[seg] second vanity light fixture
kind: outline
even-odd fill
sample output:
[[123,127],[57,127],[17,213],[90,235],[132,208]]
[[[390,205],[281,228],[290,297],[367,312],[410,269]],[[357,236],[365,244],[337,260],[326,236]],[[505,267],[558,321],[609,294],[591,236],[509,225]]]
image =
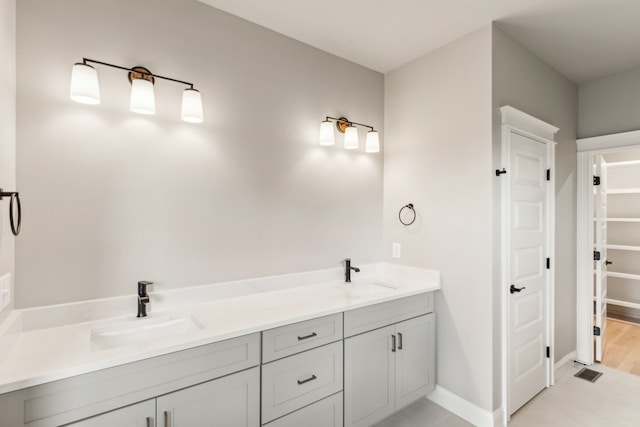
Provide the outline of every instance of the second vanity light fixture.
[[83,58],[83,62],[74,64],[72,71],[70,97],[73,101],[85,104],[100,104],[100,95],[97,72],[95,68],[88,63],[97,64],[128,71],[128,76],[131,86],[130,109],[134,112],[142,114],[155,114],[154,82],[156,78],[172,81],[189,86],[183,91],[182,104],[182,120],[192,123],[203,123],[203,112],[201,96],[199,91],[195,89],[193,83],[183,81],[151,73],[148,69],[140,66],[129,68],[91,59]]
[[357,129],[354,125],[370,128],[366,135],[365,150],[368,153],[376,153],[380,151],[379,138],[378,132],[371,126],[364,124],[352,122],[345,117],[338,118],[327,116],[325,120],[321,122],[320,131],[319,144],[326,146],[335,144],[333,121],[338,131],[345,134],[344,139],[344,149],[359,149],[359,142]]

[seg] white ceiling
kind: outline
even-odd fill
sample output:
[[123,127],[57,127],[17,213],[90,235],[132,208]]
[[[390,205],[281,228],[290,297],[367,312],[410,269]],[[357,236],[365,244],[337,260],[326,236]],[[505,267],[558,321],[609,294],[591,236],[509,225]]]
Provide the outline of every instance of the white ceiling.
[[199,0],[202,2],[343,58],[384,73],[494,21],[505,31],[554,68],[578,84],[620,72],[640,67],[640,0],[321,0]]

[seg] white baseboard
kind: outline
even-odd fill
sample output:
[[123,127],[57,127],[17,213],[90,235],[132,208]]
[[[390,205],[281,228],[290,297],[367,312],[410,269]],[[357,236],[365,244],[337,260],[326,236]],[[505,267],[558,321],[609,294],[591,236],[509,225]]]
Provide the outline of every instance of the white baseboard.
[[435,389],[431,394],[427,396],[428,399],[460,417],[477,427],[499,427],[503,425],[502,408],[493,412],[483,409],[440,386],[437,384]]
[[[501,427],[506,425],[505,412],[503,406],[493,412],[483,409],[446,389],[437,384],[435,390],[427,396],[428,399],[460,417],[477,427]],[[558,378],[570,369],[577,355],[577,351],[572,351],[554,365],[554,378]]]
[[555,363],[554,368],[554,380],[562,376],[573,364],[577,357],[577,352],[574,350],[562,358],[562,359]]

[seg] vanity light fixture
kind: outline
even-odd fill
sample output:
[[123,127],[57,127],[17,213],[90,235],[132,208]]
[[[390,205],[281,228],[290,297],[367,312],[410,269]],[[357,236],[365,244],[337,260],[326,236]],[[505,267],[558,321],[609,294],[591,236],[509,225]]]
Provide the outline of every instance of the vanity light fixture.
[[353,122],[344,117],[337,118],[328,116],[321,122],[320,131],[319,144],[326,146],[335,145],[334,131],[332,122],[335,122],[335,126],[339,132],[344,133],[344,149],[359,149],[359,140],[356,125],[368,128],[365,145],[365,151],[368,153],[375,153],[380,151],[379,135],[377,131],[371,126],[364,124]]
[[154,84],[156,78],[183,84],[189,87],[183,91],[182,104],[182,120],[192,123],[203,123],[203,110],[200,92],[194,88],[192,83],[154,74],[144,67],[137,66],[129,68],[87,58],[83,58],[83,62],[74,64],[72,71],[70,97],[73,101],[85,104],[100,104],[100,93],[96,68],[88,63],[97,64],[128,71],[128,76],[131,86],[130,109],[134,112],[142,114],[155,114],[155,107]]

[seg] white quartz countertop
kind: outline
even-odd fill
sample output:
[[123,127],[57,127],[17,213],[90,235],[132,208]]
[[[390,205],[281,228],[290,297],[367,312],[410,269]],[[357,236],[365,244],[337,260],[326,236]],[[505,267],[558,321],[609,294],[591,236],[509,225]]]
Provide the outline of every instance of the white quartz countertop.
[[[370,273],[355,277],[351,286],[338,279],[295,286],[294,281],[307,282],[314,279],[303,274],[292,277],[283,276],[279,286],[273,286],[274,290],[264,289],[251,293],[238,281],[235,289],[245,289],[242,295],[227,294],[223,297],[208,299],[203,297],[205,288],[199,287],[190,292],[180,291],[181,304],[173,307],[169,304],[159,304],[160,310],[152,309],[145,320],[135,319],[135,308],[130,315],[110,317],[106,316],[97,320],[74,322],[60,322],[52,318],[50,323],[53,327],[25,327],[27,315],[17,310],[0,326],[0,394],[65,378],[236,337],[280,326],[435,290],[440,289],[440,274],[434,271],[409,268],[386,264],[374,264]],[[168,316],[189,316],[200,326],[184,333],[110,348],[100,348],[92,338],[92,331],[123,325],[137,325],[141,322],[151,322]],[[340,277],[337,271],[313,277]],[[60,307],[49,311],[57,316],[68,307]],[[367,288],[372,283],[382,284],[372,292]],[[271,277],[269,283],[279,283],[278,277]],[[171,299],[169,292],[157,298]],[[153,308],[154,293],[150,293]]]

